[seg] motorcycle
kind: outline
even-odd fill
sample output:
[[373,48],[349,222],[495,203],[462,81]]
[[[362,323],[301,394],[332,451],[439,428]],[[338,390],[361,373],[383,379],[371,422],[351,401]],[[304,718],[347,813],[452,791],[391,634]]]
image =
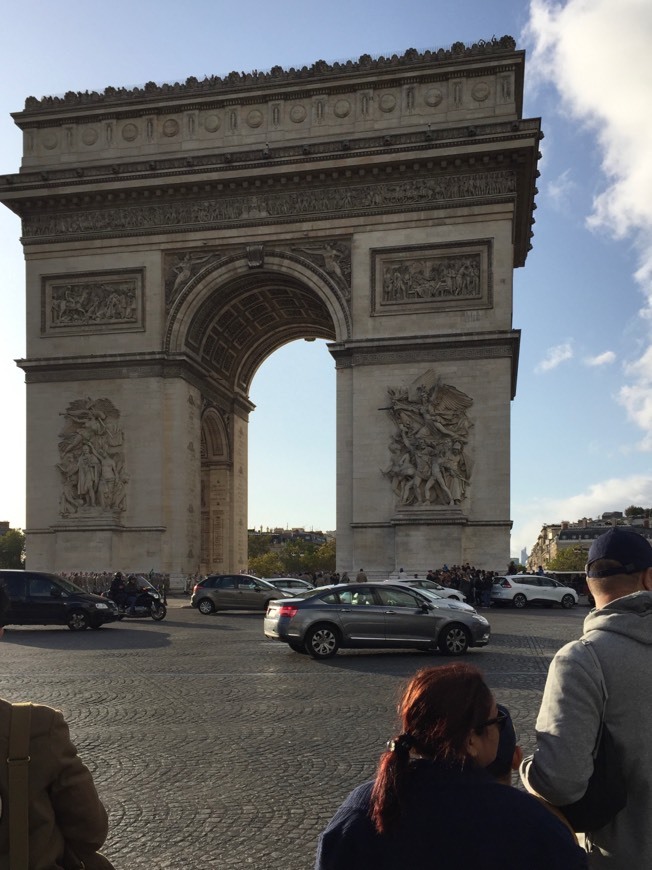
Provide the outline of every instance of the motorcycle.
[[105,597],[109,598],[115,602],[118,607],[120,620],[127,618],[129,619],[138,618],[151,618],[155,621],[162,621],[166,616],[167,612],[167,608],[161,595],[149,582],[146,586],[141,586],[138,591],[138,594],[133,604],[127,604],[124,600],[116,601],[109,592],[105,593]]

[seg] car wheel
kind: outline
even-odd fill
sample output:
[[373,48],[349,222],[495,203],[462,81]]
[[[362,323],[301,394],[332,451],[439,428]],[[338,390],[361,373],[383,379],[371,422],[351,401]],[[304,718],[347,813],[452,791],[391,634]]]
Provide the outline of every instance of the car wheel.
[[515,608],[521,609],[526,607],[527,601],[526,597],[521,593],[519,593],[513,597],[512,603]]
[[212,600],[208,598],[204,598],[199,601],[198,606],[199,612],[205,615],[209,615],[215,612],[216,608]]
[[82,611],[77,610],[72,612],[68,615],[67,622],[68,628],[73,631],[82,631],[88,629],[90,622],[88,616]]
[[564,609],[569,609],[573,607],[575,603],[574,596],[567,594],[562,597],[561,604]]
[[334,627],[327,625],[316,625],[307,632],[305,639],[305,649],[313,658],[320,659],[325,659],[333,656],[337,653],[340,643],[338,632]]
[[466,630],[461,624],[452,624],[445,628],[442,632],[438,640],[438,646],[440,651],[445,654],[451,656],[456,656],[464,654],[467,650],[469,645],[469,638]]
[[291,642],[287,642],[290,649],[297,653],[304,654],[308,653],[305,646],[299,643]]

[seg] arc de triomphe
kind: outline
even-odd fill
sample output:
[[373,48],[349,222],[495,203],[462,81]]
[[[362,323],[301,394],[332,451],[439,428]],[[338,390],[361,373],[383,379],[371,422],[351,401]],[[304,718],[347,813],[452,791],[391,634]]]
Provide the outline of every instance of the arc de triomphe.
[[[531,242],[540,119],[522,119],[524,54],[506,37],[477,45],[344,63],[204,79],[28,100],[14,117],[25,138],[21,171],[0,180],[1,201],[21,216],[26,259],[27,357],[19,362],[27,381],[27,540],[29,568],[59,570],[234,571],[247,565],[247,428],[250,384],[259,365],[281,345],[298,338],[327,338],[337,376],[337,558],[339,570],[365,568],[370,576],[385,576],[398,568],[465,562],[503,568],[509,555],[510,402],[515,392],[520,332],[512,328],[512,269],[523,265]],[[270,461],[292,463],[277,445],[270,445]]]

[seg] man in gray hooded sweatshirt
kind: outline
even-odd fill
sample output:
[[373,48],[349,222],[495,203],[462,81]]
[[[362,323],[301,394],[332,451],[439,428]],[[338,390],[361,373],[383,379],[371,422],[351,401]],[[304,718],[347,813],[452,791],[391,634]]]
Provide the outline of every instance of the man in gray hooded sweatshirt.
[[[604,710],[605,722],[613,738],[626,781],[627,804],[606,827],[585,834],[590,867],[629,870],[652,868],[652,547],[644,537],[628,529],[614,527],[591,543],[587,564],[587,582],[597,605],[585,618],[583,639],[566,644],[556,655],[551,664],[536,725],[536,751],[523,762],[520,773],[527,788],[559,807],[582,798],[593,770],[593,755]],[[601,668],[607,692],[606,709],[600,672]]]

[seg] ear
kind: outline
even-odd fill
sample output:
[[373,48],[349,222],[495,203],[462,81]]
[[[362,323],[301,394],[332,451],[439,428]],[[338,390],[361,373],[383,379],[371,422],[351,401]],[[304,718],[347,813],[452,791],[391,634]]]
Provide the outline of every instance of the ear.
[[514,772],[518,770],[523,759],[523,751],[520,745],[516,745],[514,751],[512,759],[511,768]]
[[652,568],[648,568],[642,573],[641,578],[642,585],[643,589],[648,591],[652,591]]
[[478,747],[480,737],[474,729],[468,735],[465,745],[466,753],[470,758],[477,759],[479,750]]

